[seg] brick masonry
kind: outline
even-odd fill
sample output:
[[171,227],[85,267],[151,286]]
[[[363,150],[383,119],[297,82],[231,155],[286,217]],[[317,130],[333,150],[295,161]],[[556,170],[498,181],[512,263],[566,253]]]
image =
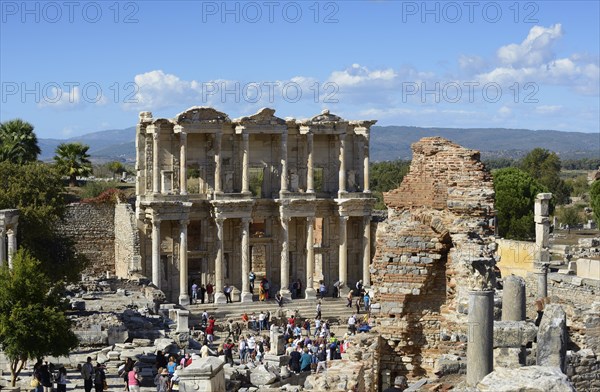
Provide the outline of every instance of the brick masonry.
[[115,248],[114,243],[115,237],[114,214],[114,204],[79,203],[73,203],[68,206],[63,222],[59,225],[58,230],[61,234],[72,239],[75,244],[75,249],[77,253],[85,256],[89,261],[85,274],[97,276],[104,275],[109,271],[114,275],[115,271]]
[[479,152],[465,148],[439,137],[423,138],[412,146],[413,156],[410,171],[399,188],[383,195],[388,211],[388,219],[378,224],[375,254],[371,268],[372,279],[376,305],[373,310],[378,330],[386,341],[388,354],[381,356],[379,372],[386,371],[394,375],[402,374],[411,377],[432,376],[441,354],[465,355],[466,346],[466,316],[469,290],[487,290],[495,286],[492,270],[495,264],[494,254],[496,247],[493,236],[494,196],[492,178],[479,159]]

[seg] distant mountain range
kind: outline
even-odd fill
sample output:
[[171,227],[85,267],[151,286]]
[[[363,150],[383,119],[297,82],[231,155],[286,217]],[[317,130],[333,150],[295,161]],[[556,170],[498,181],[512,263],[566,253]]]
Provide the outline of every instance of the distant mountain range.
[[[600,158],[600,133],[562,132],[563,131],[492,128],[472,128],[468,129],[450,128],[428,128],[401,126],[374,126],[371,130],[371,161],[379,161],[401,159],[409,160],[412,156],[410,145],[423,137],[432,136],[440,136],[466,147],[481,151],[482,159],[499,158],[520,158],[533,148],[540,147],[556,152],[562,159]],[[55,139],[39,139],[42,160],[51,160],[57,145],[64,142],[80,142],[90,145],[89,153],[96,164],[115,160],[127,163],[135,162],[135,126],[127,129],[99,131],[63,140]]]

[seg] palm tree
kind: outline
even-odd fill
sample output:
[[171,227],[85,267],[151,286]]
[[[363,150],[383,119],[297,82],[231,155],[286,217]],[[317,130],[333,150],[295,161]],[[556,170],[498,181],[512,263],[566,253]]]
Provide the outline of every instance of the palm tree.
[[37,137],[33,131],[34,127],[31,124],[20,119],[15,119],[0,124],[0,161],[9,161],[16,164],[23,164],[36,161],[38,156],[41,152],[38,143]]
[[77,186],[76,176],[86,176],[92,173],[92,166],[87,153],[89,146],[79,143],[63,143],[56,147],[54,159],[56,163],[56,166],[63,175],[69,176],[69,185],[73,187]]

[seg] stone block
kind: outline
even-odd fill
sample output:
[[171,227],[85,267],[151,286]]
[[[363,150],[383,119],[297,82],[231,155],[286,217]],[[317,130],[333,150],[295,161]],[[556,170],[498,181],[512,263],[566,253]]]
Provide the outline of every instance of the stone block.
[[516,348],[500,347],[502,348],[494,348],[494,368],[501,367],[514,368],[518,368],[525,365],[525,359],[526,351],[524,347]]
[[108,360],[112,361],[116,361],[120,360],[120,352],[118,351],[109,351],[107,354],[107,356]]
[[560,305],[552,304],[548,304],[545,308],[539,327],[537,337],[537,365],[544,366],[552,366],[559,367],[564,373],[566,370],[566,355],[568,339],[566,324],[566,314]]
[[152,343],[150,339],[146,339],[136,338],[137,339],[133,339],[132,342],[135,347],[150,346],[151,344]]
[[494,348],[502,347],[511,348],[517,348],[528,344],[534,341],[537,335],[537,328],[533,322],[529,321],[496,321],[494,324]]
[[477,384],[477,390],[481,392],[512,392],[516,391],[539,392],[575,392],[574,388],[565,375],[557,367],[531,366],[516,369],[512,368],[499,368],[493,371]]

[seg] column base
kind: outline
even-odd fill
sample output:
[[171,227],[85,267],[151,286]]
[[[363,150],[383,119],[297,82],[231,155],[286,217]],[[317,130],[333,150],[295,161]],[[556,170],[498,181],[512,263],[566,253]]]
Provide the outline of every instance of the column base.
[[242,303],[247,302],[253,302],[253,297],[252,293],[248,292],[246,292],[240,294],[240,299]]
[[291,291],[288,289],[282,289],[281,288],[280,293],[284,299],[291,300],[292,300],[292,298]]
[[227,300],[224,293],[219,292],[214,294],[214,303],[220,304],[224,304],[227,303]]
[[190,299],[189,295],[185,294],[183,294],[179,296],[179,304],[182,306],[186,306],[190,305]]
[[317,297],[316,294],[316,290],[313,288],[307,288],[305,291],[305,299],[310,300],[315,299],[315,301]]

